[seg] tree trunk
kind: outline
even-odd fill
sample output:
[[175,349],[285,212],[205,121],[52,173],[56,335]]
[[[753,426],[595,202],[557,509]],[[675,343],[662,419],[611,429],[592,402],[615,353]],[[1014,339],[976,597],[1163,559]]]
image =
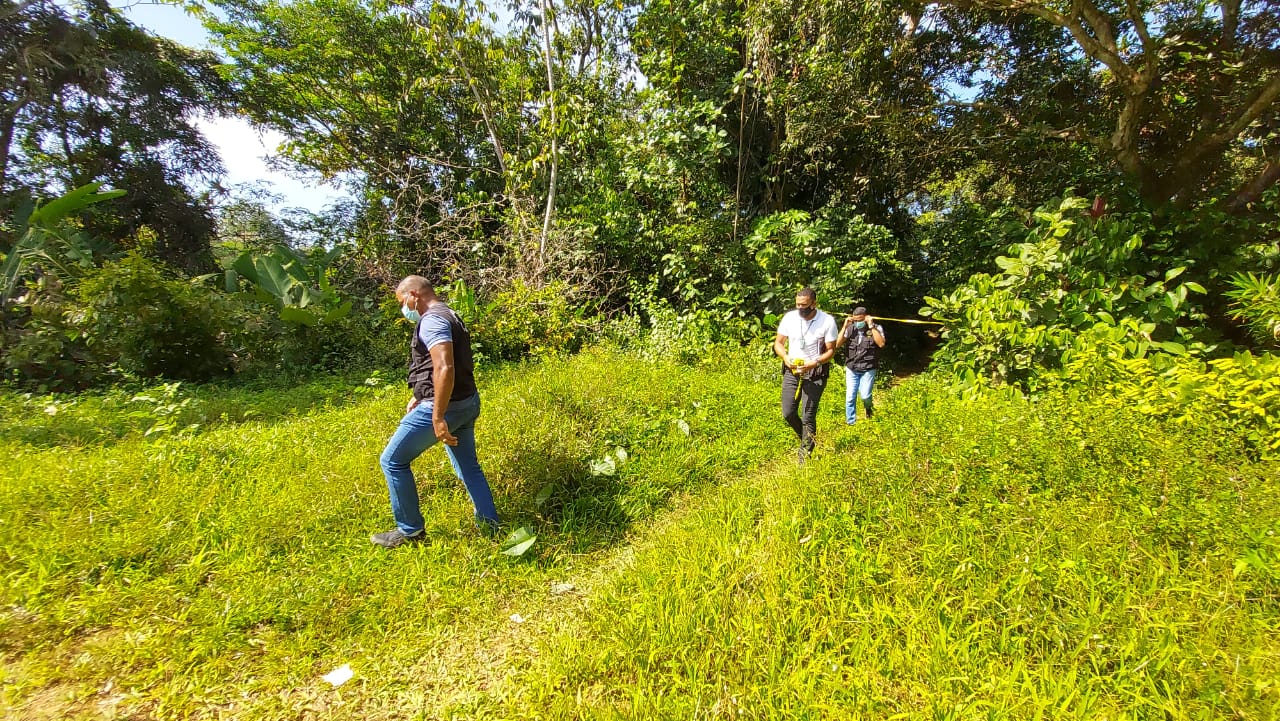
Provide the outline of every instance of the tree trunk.
[[15,129],[17,110],[12,114],[5,114],[0,121],[0,192],[4,192],[7,186],[7,166],[10,155],[10,149]]
[[1280,182],[1280,156],[1269,160],[1259,174],[1240,188],[1228,203],[1227,208],[1229,212],[1236,213],[1244,210],[1251,204],[1257,201],[1267,189]]
[[550,19],[550,0],[542,0],[543,14],[543,44],[548,85],[551,134],[551,166],[542,233],[539,246],[539,274],[545,261],[545,253],[554,213],[558,165],[558,126],[556,112],[555,85],[553,72]]

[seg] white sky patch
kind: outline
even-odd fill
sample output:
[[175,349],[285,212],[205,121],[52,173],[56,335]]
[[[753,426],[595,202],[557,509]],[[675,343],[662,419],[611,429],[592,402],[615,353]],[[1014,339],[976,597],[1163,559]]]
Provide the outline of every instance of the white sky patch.
[[259,183],[283,197],[275,208],[299,207],[318,212],[343,196],[338,188],[323,184],[313,179],[299,179],[271,167],[268,160],[276,156],[276,150],[285,137],[276,131],[258,131],[242,118],[223,117],[197,120],[196,125],[209,141],[218,149],[227,172],[223,182],[227,186],[245,183]]

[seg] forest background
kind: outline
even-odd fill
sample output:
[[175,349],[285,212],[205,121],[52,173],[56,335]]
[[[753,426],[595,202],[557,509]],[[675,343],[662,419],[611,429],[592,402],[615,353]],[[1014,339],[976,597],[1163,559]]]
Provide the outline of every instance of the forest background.
[[[1035,391],[1045,371],[1106,361],[1089,378],[1142,371],[1123,362],[1139,358],[1161,375],[1278,342],[1280,21],[1273,2],[956,3],[513,3],[498,14],[482,5],[329,2],[211,2],[186,5],[209,29],[218,53],[195,51],[149,34],[104,3],[8,2],[4,7],[4,113],[0,125],[0,184],[4,205],[3,364],[8,381],[33,389],[74,390],[136,377],[199,380],[235,373],[378,365],[402,355],[401,330],[385,289],[410,271],[429,275],[475,329],[483,357],[495,360],[575,350],[586,340],[648,328],[670,341],[657,352],[695,357],[708,343],[742,344],[769,333],[797,287],[814,286],[823,306],[838,314],[860,303],[887,317],[914,317],[919,309],[943,324],[935,362],[969,387],[991,384]],[[284,136],[279,158],[289,169],[344,186],[349,195],[324,211],[273,213],[252,188],[223,188],[219,156],[197,130],[194,119],[233,114]],[[931,340],[903,326],[894,346],[906,367]]]
[[[198,51],[148,33],[105,2],[0,1],[0,547],[0,718],[1275,718],[1280,707],[1280,190],[1280,5],[1274,0],[968,0],[931,3],[786,0],[540,0],[512,3],[213,0],[182,5],[208,28],[215,50]],[[511,536],[494,544],[472,532],[467,501],[436,451],[417,462],[429,542],[388,554],[367,542],[389,520],[377,453],[404,406],[400,374],[410,330],[389,290],[406,273],[427,274],[471,328],[486,405],[481,456]],[[797,469],[791,433],[777,417],[776,321],[804,285],[837,317],[863,304],[877,317],[930,320],[936,327],[890,322],[875,421],[845,428],[836,379],[821,410],[818,454]],[[277,162],[299,177],[340,186],[346,196],[320,212],[283,210],[261,189],[230,185],[200,123],[233,116],[282,138]],[[335,687],[324,676],[346,666],[354,680]]]

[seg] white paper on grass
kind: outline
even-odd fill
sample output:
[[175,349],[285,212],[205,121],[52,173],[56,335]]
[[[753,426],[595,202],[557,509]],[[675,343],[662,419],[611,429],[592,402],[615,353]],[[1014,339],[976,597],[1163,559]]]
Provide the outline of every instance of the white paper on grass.
[[354,674],[349,664],[343,664],[343,665],[321,677],[335,687],[342,685],[352,678]]

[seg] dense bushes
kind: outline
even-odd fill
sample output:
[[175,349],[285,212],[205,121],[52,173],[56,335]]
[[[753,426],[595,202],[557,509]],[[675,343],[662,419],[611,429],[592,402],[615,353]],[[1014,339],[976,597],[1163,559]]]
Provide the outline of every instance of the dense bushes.
[[76,293],[78,308],[68,311],[80,326],[89,346],[95,349],[99,357],[113,361],[127,374],[148,378],[157,377],[200,382],[229,372],[231,356],[223,341],[231,325],[231,315],[223,298],[196,283],[166,274],[155,264],[135,252],[120,261],[108,263],[80,283]]
[[[337,281],[315,280],[316,268],[309,268],[313,297],[326,299],[302,306],[288,287],[288,265],[260,277],[272,286],[267,290],[241,273],[229,274],[229,292],[215,286],[211,278],[188,279],[135,252],[63,282],[49,274],[30,281],[20,301],[9,307],[3,328],[3,367],[7,379],[27,388],[68,391],[125,378],[201,381],[227,374],[293,373],[306,370],[383,367],[403,362],[409,329],[388,289],[364,290],[364,297],[340,291]],[[533,288],[518,280],[489,299],[480,299],[462,283],[441,289],[470,326],[479,358],[507,360],[575,352],[594,334],[593,303],[562,282]]]
[[1280,458],[1280,358],[1270,354],[1255,356],[1246,351],[1210,360],[1161,352],[1135,356],[1126,351],[1126,330],[1101,325],[1081,334],[1072,350],[1064,354],[1061,370],[1044,376],[1045,384],[1079,396],[1096,395],[1111,397],[1142,415],[1170,419],[1193,430],[1212,426],[1229,430],[1243,439],[1252,452],[1265,458]]
[[1094,219],[1084,212],[1087,202],[1079,198],[1067,198],[1037,213],[1025,242],[1013,245],[1010,256],[997,258],[1000,274],[977,273],[946,297],[926,298],[927,306],[921,312],[944,322],[943,343],[933,363],[970,383],[986,380],[1034,389],[1041,371],[1058,367],[1064,352],[1073,347],[1080,333],[1097,325],[1123,328],[1130,355],[1138,356],[1155,347],[1177,354],[1209,350],[1213,337],[1204,327],[1205,312],[1198,298],[1205,292],[1193,259],[1164,253],[1147,247],[1159,235],[1145,214]]
[[[954,377],[960,391],[974,397],[990,386],[1035,393],[1053,389],[1112,398],[1145,415],[1164,418],[1193,427],[1211,424],[1235,430],[1254,452],[1265,457],[1280,457],[1280,358],[1236,352],[1208,326],[1206,284],[1221,278],[1203,269],[1194,252],[1173,250],[1187,245],[1172,234],[1196,230],[1157,228],[1149,215],[1139,213],[1095,218],[1084,212],[1085,200],[1070,197],[1037,213],[1025,242],[1012,246],[1010,256],[998,258],[999,275],[977,274],[944,298],[928,298],[924,313],[945,322],[943,346],[934,357],[934,367]],[[1268,277],[1238,275],[1228,296],[1236,301],[1235,316],[1249,323],[1259,340],[1266,341],[1276,325],[1275,287]]]
[[513,360],[529,356],[535,357],[576,352],[589,337],[592,327],[594,304],[577,289],[558,280],[536,289],[517,278],[506,288],[487,300],[481,298],[462,281],[441,289],[450,305],[464,320],[472,334],[473,348],[478,357],[491,360]]

